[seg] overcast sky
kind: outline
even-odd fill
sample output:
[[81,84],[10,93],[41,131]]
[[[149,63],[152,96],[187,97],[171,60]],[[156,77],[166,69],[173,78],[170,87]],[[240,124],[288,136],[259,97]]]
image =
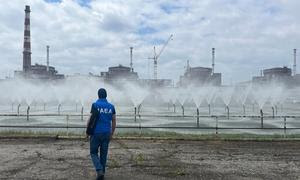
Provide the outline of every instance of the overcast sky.
[[153,56],[153,46],[156,45],[159,50],[172,33],[174,37],[160,57],[158,63],[158,78],[171,78],[178,82],[179,76],[183,74],[186,61],[190,60],[190,66],[200,66],[211,67],[211,48],[216,47],[216,67],[215,72],[221,72],[223,82],[228,83],[250,80],[253,75],[258,75],[261,69],[282,66],[291,67],[293,62],[293,48],[300,49],[300,0],[294,0],[171,0],[20,0],[7,0],[1,1],[0,8],[0,79],[9,75],[13,76],[13,70],[22,70],[22,56],[24,17],[24,11],[25,5],[31,5],[31,23],[32,63],[46,64],[46,45],[50,45],[50,65],[55,66],[59,73],[70,74],[78,73],[87,74],[91,72],[98,75],[101,71],[107,71],[108,66],[115,66],[120,64],[128,66],[130,61],[129,50],[130,45],[134,47],[133,56],[134,69],[138,72],[141,78],[153,78],[153,62],[150,63],[150,73],[148,57]]

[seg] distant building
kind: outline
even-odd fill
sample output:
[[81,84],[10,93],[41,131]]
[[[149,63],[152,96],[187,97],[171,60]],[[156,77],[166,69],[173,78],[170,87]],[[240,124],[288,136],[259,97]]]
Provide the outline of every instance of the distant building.
[[62,74],[58,74],[54,67],[50,66],[48,66],[48,72],[47,70],[47,66],[45,65],[36,64],[30,66],[30,70],[24,71],[15,71],[15,77],[17,78],[34,79],[49,80],[53,80],[64,79],[64,75]]
[[199,86],[204,85],[210,85],[217,86],[221,86],[221,73],[214,73],[212,72],[212,68],[202,67],[191,67],[189,66],[189,62],[187,62],[187,65],[186,70],[183,76],[180,76],[180,80],[179,81],[178,86],[185,87],[191,85]]
[[110,84],[115,85],[122,86],[123,84],[128,82],[138,84],[144,87],[149,87],[153,88],[162,87],[170,87],[173,85],[171,79],[139,79],[138,73],[134,72],[133,68],[121,65],[117,65],[119,66],[109,67],[107,72],[102,72],[100,73],[100,77],[106,82]]
[[118,66],[110,67],[109,67],[107,72],[101,72],[100,75],[104,80],[105,81],[109,83],[113,83],[122,81],[126,81],[137,82],[138,78],[138,76],[137,72],[135,72],[134,73],[133,68],[121,65]]
[[281,68],[282,67],[278,67],[274,68],[268,69],[263,70],[264,77],[268,80],[286,80],[292,76],[292,72],[290,68],[285,67]]
[[64,79],[64,75],[62,74],[58,74],[54,67],[50,66],[49,65],[49,46],[47,46],[47,65],[41,65],[39,64],[31,65],[31,51],[30,30],[30,6],[26,5],[25,8],[25,13],[24,32],[23,53],[23,70],[21,71],[15,71],[15,77],[18,78],[32,79],[36,79],[47,80],[45,79],[51,80]]
[[294,76],[292,76],[292,72],[291,68],[285,67],[285,66],[283,67],[277,67],[263,70],[261,76],[256,76],[252,78],[252,82],[255,84],[260,84],[260,85],[264,84],[273,83],[279,83],[283,84],[287,86],[299,86],[300,84],[300,75],[298,74],[297,74]]

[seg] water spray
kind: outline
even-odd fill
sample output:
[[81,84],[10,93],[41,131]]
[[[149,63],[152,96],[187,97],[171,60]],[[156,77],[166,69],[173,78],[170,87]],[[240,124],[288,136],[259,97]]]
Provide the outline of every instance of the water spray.
[[200,112],[199,114],[199,108],[197,108],[197,126],[199,129],[199,116]]
[[243,115],[246,116],[246,111],[245,104],[243,104]]
[[264,120],[263,115],[264,117],[263,111],[264,110],[260,109],[260,113],[261,121],[261,127],[262,129],[264,125],[263,122],[263,118]]
[[28,104],[27,111],[27,121],[29,121],[29,116],[30,106]]
[[254,112],[255,111],[255,107],[253,106],[255,106],[253,102],[252,107],[252,111]]
[[275,113],[277,116],[278,112],[278,108],[276,104],[275,106]]
[[184,107],[185,106],[181,105],[182,111],[182,115],[184,118]]
[[211,114],[211,106],[212,105],[208,104],[208,112],[210,116]]
[[13,102],[11,107],[12,109],[12,113],[14,110],[14,103]]
[[76,113],[78,109],[78,107],[77,102],[76,104]]
[[83,116],[84,106],[82,106],[81,111],[81,121],[83,121]]
[[275,116],[275,113],[274,106],[270,107],[272,108],[272,117],[274,120]]
[[43,111],[46,111],[46,103],[44,103],[43,106]]
[[60,115],[61,104],[59,104],[58,107],[58,115]]

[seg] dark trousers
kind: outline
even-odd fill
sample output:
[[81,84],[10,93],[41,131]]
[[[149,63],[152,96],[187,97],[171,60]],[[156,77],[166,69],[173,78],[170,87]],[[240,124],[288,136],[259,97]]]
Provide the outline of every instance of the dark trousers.
[[[90,155],[94,166],[96,170],[97,171],[101,171],[105,174],[105,170],[107,158],[109,144],[110,138],[110,133],[98,133],[100,134],[95,134],[90,137]],[[99,151],[99,147],[100,149],[100,153],[98,153]]]

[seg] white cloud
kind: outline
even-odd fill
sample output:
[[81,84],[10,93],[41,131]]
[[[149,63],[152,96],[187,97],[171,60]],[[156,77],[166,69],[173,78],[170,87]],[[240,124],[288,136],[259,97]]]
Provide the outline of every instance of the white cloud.
[[184,0],[170,1],[164,0],[154,1],[132,0],[125,1],[117,0],[93,0],[86,6],[82,6],[83,1],[64,0],[60,3],[48,3],[42,0],[11,0],[0,3],[0,49],[1,57],[0,78],[15,70],[22,68],[22,54],[24,11],[25,4],[31,5],[32,57],[32,62],[45,63],[46,50],[45,45],[50,44],[51,59],[50,63],[55,66],[60,73],[70,74],[106,71],[108,67],[120,64],[129,65],[129,47],[134,45],[134,67],[141,77],[148,78],[148,59],[156,42],[164,42],[170,34],[174,34],[174,38],[159,58],[159,78],[171,78],[177,80],[182,73],[187,59],[189,59],[192,66],[210,66],[211,52],[212,47],[216,47],[216,71],[223,73],[224,81],[228,83],[232,78],[234,82],[252,79],[251,75],[259,74],[259,69],[292,64],[292,48],[299,48],[300,32],[300,14],[297,9],[300,5],[300,1],[294,0],[246,0],[242,1],[232,0]]

